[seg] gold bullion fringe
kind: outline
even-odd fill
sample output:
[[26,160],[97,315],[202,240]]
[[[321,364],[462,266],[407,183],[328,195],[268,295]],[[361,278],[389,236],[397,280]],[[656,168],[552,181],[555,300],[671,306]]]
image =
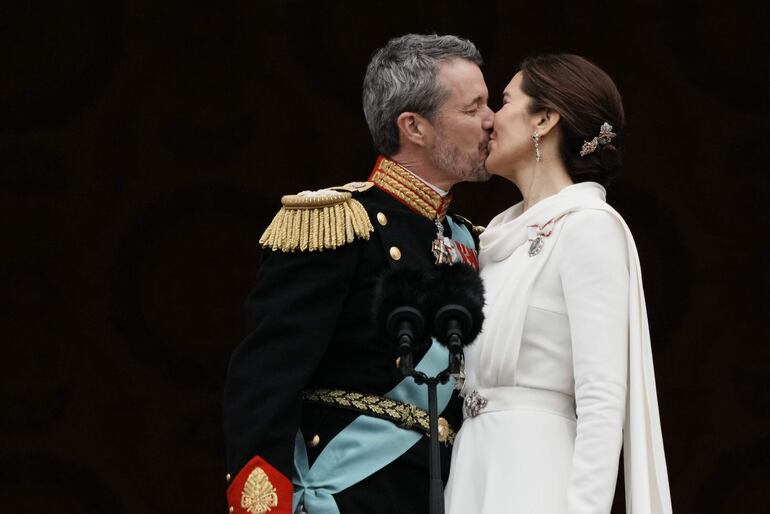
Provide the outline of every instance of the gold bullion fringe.
[[309,208],[283,206],[276,215],[259,240],[260,246],[276,251],[290,252],[297,251],[321,251],[335,248],[352,242],[357,238],[368,240],[374,229],[366,211],[360,202],[351,197],[342,202],[321,207]]

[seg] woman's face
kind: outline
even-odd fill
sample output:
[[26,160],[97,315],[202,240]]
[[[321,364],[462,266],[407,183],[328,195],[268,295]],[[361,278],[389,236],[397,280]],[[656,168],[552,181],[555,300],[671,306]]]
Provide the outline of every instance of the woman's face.
[[486,167],[488,171],[494,174],[510,178],[515,171],[531,164],[535,157],[535,149],[532,137],[537,125],[537,115],[529,113],[528,108],[531,99],[521,91],[522,73],[518,72],[504,90],[503,95],[503,107],[495,114],[493,130],[490,136],[489,149],[489,154],[486,161]]

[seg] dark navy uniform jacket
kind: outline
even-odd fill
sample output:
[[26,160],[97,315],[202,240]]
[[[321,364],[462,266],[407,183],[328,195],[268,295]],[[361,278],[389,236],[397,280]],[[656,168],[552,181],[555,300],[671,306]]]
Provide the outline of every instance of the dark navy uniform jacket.
[[[291,483],[295,438],[299,428],[307,441],[310,466],[326,444],[360,414],[342,409],[302,402],[303,389],[334,388],[382,396],[404,379],[396,365],[396,346],[375,328],[372,317],[373,291],[382,272],[393,267],[428,269],[435,265],[430,245],[436,236],[436,223],[391,187],[377,185],[352,195],[366,209],[374,229],[368,240],[361,238],[332,250],[283,252],[265,249],[255,285],[245,304],[248,335],[233,352],[228,369],[223,407],[228,479],[232,478],[227,497],[235,512],[247,512],[238,504],[245,475],[259,465],[276,491],[278,506],[270,512],[291,512]],[[428,513],[429,438],[423,437],[395,461],[334,496],[341,513]],[[461,422],[460,400],[455,395],[441,415],[457,431]],[[451,446],[441,445],[442,475],[446,481],[450,462]],[[389,163],[392,177],[407,172],[381,157],[377,164]],[[462,218],[452,217],[456,223],[469,223]],[[413,175],[403,186],[413,187]],[[445,221],[445,235],[452,234]],[[423,355],[414,355],[416,364]]]

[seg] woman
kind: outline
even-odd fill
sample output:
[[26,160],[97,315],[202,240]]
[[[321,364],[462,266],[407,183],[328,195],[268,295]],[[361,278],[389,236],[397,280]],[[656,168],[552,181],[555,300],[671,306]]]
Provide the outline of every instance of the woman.
[[486,288],[486,320],[482,336],[466,350],[466,379],[463,387],[465,419],[454,446],[446,499],[447,513],[576,514],[610,514],[614,494],[621,446],[625,448],[626,501],[631,514],[660,514],[672,512],[659,421],[649,337],[638,258],[632,236],[619,214],[605,203],[605,186],[617,169],[624,116],[621,97],[609,76],[590,62],[575,55],[550,55],[526,60],[504,90],[504,105],[496,115],[486,169],[515,183],[524,200],[495,217],[481,237],[481,272]]

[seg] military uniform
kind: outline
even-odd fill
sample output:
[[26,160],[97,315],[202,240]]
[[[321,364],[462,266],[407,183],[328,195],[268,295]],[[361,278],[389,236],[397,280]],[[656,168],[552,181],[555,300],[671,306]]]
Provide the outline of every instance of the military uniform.
[[[228,371],[223,408],[229,484],[227,494],[231,512],[247,513],[324,512],[425,514],[428,510],[428,473],[429,441],[415,425],[409,430],[362,413],[368,408],[389,410],[385,395],[409,386],[419,388],[420,402],[427,398],[427,388],[401,376],[396,363],[396,347],[372,323],[372,303],[377,280],[385,270],[395,267],[428,269],[436,265],[430,246],[436,238],[438,217],[446,237],[477,232],[465,219],[447,213],[452,194],[443,197],[392,160],[379,157],[369,181],[283,198],[283,207],[260,240],[266,248],[255,288],[246,301],[248,335],[233,353]],[[461,420],[460,403],[455,393],[449,392],[441,415],[448,426],[458,430]],[[475,265],[475,241],[458,244],[460,260]],[[442,475],[447,479],[451,449],[447,441],[441,445]],[[306,474],[319,466],[320,479]],[[442,369],[446,366],[446,358],[436,353]],[[415,364],[423,359],[425,349],[414,357]]]

